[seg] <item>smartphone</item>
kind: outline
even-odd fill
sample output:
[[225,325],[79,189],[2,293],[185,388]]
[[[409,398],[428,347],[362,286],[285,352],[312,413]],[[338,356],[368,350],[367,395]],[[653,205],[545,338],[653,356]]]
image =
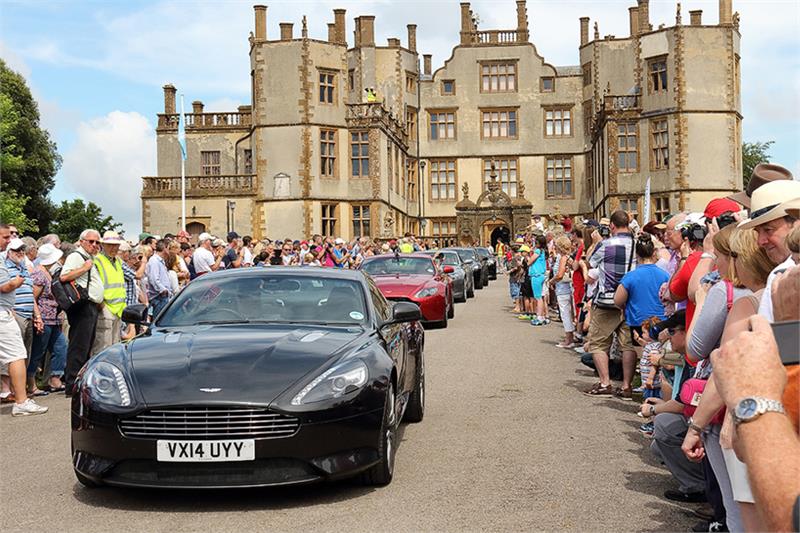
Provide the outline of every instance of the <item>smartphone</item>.
[[775,337],[781,359],[783,365],[791,365],[800,364],[800,321],[788,321],[784,322],[777,322],[772,324],[773,335]]

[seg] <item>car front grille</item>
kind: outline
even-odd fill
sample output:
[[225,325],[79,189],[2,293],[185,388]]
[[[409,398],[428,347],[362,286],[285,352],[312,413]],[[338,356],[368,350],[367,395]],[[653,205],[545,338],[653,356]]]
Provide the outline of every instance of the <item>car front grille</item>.
[[126,437],[139,438],[194,439],[242,438],[275,438],[288,437],[296,433],[299,427],[299,422],[297,418],[261,408],[235,407],[175,407],[148,410],[129,418],[121,419],[119,423],[120,430]]

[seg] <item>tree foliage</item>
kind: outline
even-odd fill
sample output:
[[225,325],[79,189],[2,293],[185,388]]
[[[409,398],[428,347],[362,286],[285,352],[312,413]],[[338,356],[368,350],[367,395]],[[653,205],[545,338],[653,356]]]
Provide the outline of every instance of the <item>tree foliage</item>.
[[769,150],[774,141],[760,142],[756,141],[751,143],[747,142],[743,142],[742,150],[743,186],[746,190],[754,168],[760,163],[769,162],[770,158],[769,154]]
[[18,198],[29,198],[22,209],[28,220],[38,220],[39,229],[43,232],[47,232],[54,210],[49,194],[55,184],[54,179],[62,161],[57,149],[48,132],[40,127],[40,119],[38,107],[23,77],[19,74],[9,69],[4,61],[0,58],[0,133],[3,145],[2,168],[2,188],[4,192],[14,192]]
[[69,242],[76,242],[84,229],[96,229],[101,235],[106,231],[112,230],[117,231],[122,225],[114,221],[112,217],[103,215],[101,208],[93,202],[86,204],[81,198],[70,201],[64,201],[55,208],[53,224],[50,229],[61,237],[62,241]]
[[28,217],[25,213],[24,209],[29,199],[28,197],[21,197],[12,191],[0,192],[0,222],[8,224],[13,224],[21,233],[34,233],[38,231],[37,221]]

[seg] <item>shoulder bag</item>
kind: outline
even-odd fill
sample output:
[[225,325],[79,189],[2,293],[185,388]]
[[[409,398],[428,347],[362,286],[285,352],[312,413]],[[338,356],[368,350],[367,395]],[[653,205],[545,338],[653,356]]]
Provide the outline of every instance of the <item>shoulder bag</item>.
[[[67,282],[60,281],[61,268],[57,268],[52,274],[51,291],[53,296],[59,308],[66,311],[80,302],[89,300],[88,288],[91,281],[91,268],[87,274],[87,282],[86,287],[81,286],[77,283],[77,279]],[[72,253],[77,253],[83,257],[78,251]]]

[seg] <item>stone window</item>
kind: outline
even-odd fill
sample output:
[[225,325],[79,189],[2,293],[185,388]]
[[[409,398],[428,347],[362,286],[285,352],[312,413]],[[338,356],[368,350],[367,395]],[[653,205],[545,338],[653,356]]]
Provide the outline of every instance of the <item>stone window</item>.
[[517,63],[514,61],[500,61],[498,62],[483,62],[480,64],[481,70],[481,92],[485,93],[492,92],[517,92]]
[[584,131],[586,135],[591,135],[592,111],[592,100],[588,100],[583,102],[583,115]]
[[545,137],[572,137],[572,121],[571,108],[560,107],[544,108],[545,129],[544,132]]
[[573,198],[572,162],[572,158],[567,156],[552,156],[546,158],[546,198]]
[[417,76],[412,72],[406,71],[405,75],[406,87],[406,91],[415,95],[417,91]]
[[353,69],[349,69],[348,72],[348,89],[349,91],[353,91],[355,87],[355,70]]
[[407,105],[406,110],[406,131],[408,135],[410,141],[416,141],[417,137],[417,120],[418,114],[416,108]]
[[353,237],[357,238],[362,236],[366,237],[370,236],[370,205],[352,205]]
[[355,131],[351,133],[350,141],[351,153],[351,176],[358,178],[365,178],[369,177],[369,143],[367,131]]
[[618,130],[617,134],[618,142],[618,168],[620,172],[636,172],[638,169],[638,151],[637,124],[634,122],[623,122],[618,124]]
[[338,177],[338,169],[336,163],[336,154],[337,156],[336,143],[337,134],[336,130],[320,129],[320,172],[322,177],[333,178]]
[[455,80],[443,80],[441,83],[441,95],[446,96],[455,95],[456,91]]
[[668,123],[667,119],[655,119],[650,121],[651,147],[651,157],[650,166],[652,170],[669,169],[669,144]]
[[659,221],[663,221],[670,213],[670,202],[668,196],[657,196],[653,198],[653,213],[655,220]]
[[456,115],[454,110],[441,110],[439,111],[431,111],[429,115],[430,119],[430,140],[456,139]]
[[321,208],[322,235],[330,237],[337,237],[337,204],[333,203],[322,203]]
[[207,176],[210,175],[221,175],[220,162],[220,151],[201,151],[201,175]]
[[668,81],[666,56],[662,56],[657,58],[648,59],[648,67],[649,91],[651,94],[655,93],[666,92],[668,89],[667,85]]
[[319,71],[319,102],[325,104],[336,104],[336,71]]
[[482,114],[482,124],[481,137],[485,139],[496,138],[517,138],[517,109],[492,109],[490,110],[481,110]]
[[628,213],[634,220],[639,221],[639,217],[638,198],[621,198],[620,200],[619,209],[624,211]]
[[456,166],[456,160],[432,160],[430,163],[430,197],[432,201],[456,200],[457,171]]
[[[517,179],[518,159],[508,159],[494,160],[495,166],[495,171],[498,181],[501,185],[504,192],[510,196],[515,197],[517,193]],[[483,159],[483,170],[484,186],[491,181],[491,169],[492,159]]]
[[407,170],[408,189],[408,193],[407,198],[411,201],[417,201],[417,197],[418,193],[417,188],[418,188],[417,169],[417,161],[412,159],[408,159],[406,164]]
[[541,92],[555,92],[555,77],[540,77],[541,83],[540,88]]
[[398,146],[394,145],[393,153],[394,157],[393,165],[395,184],[395,189],[398,193],[402,195],[404,191],[401,186],[401,176],[402,170],[401,166],[399,153],[400,153]]
[[252,155],[252,149],[245,149],[243,152],[243,160],[244,158],[243,165],[245,174],[253,174]]
[[592,64],[593,63],[589,62],[582,65],[582,69],[583,83],[584,86],[588,86],[592,84]]
[[456,235],[456,218],[441,218],[431,220],[431,236],[436,237],[452,237]]

